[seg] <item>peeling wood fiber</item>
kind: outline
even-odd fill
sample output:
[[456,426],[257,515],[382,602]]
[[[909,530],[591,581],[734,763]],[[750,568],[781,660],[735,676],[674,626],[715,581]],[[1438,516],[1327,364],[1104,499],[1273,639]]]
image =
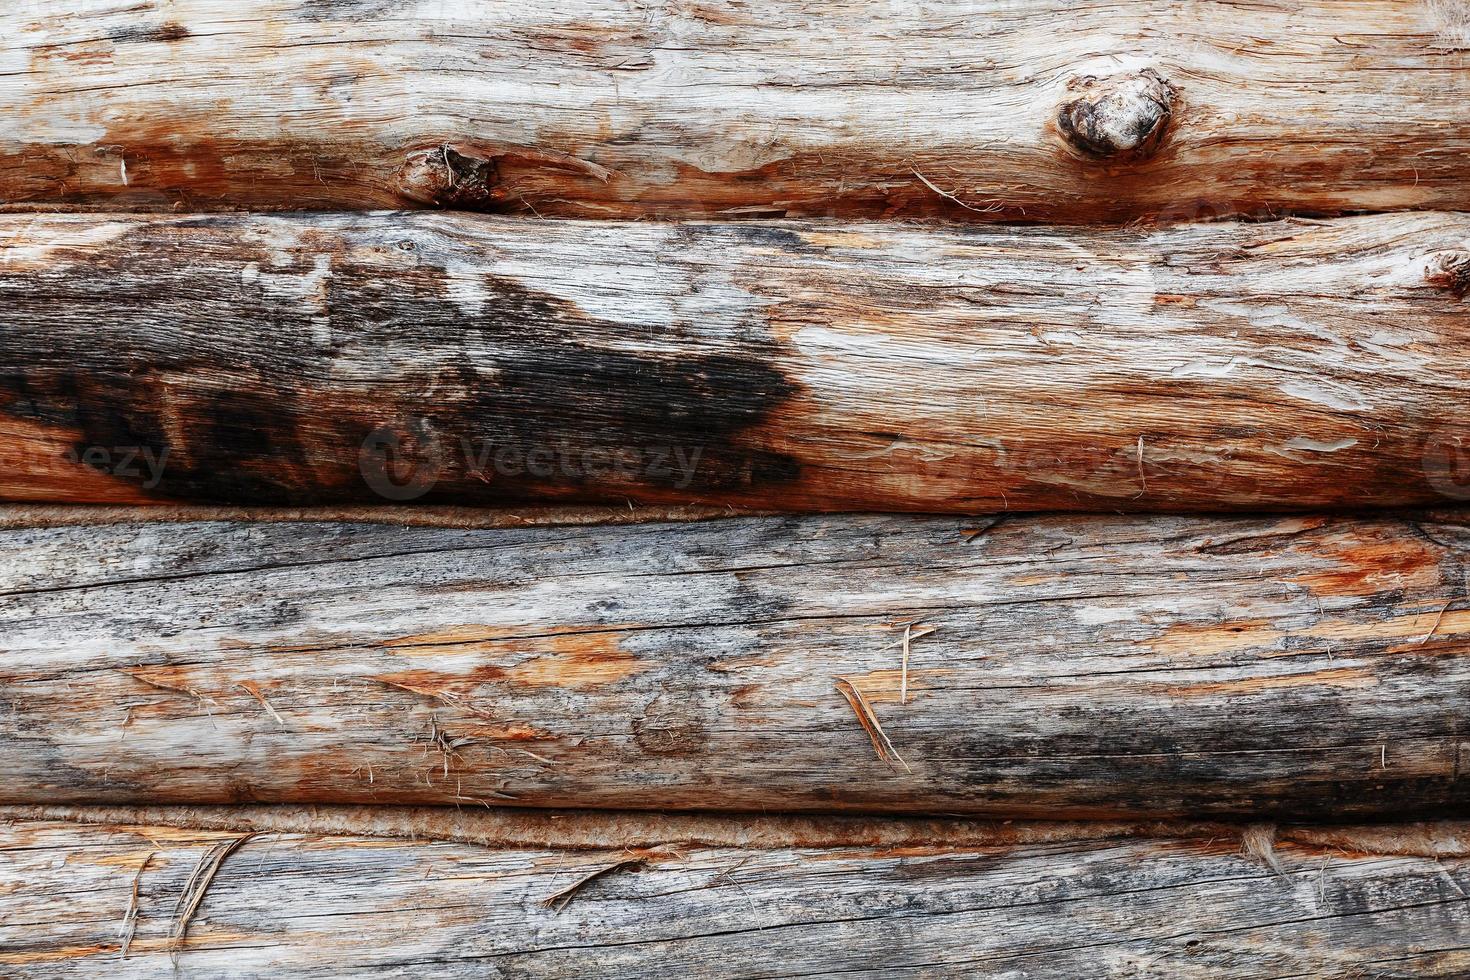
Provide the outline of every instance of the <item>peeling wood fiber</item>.
[[[1013,817],[1119,818],[1225,814],[1311,818],[1461,814],[1466,806],[1470,685],[1464,555],[1470,529],[1463,511],[1370,517],[1015,517],[998,521],[906,516],[737,518],[695,523],[463,530],[326,523],[193,523],[0,530],[0,635],[6,637],[0,698],[0,803],[381,803],[978,814]],[[837,678],[859,693],[904,765],[884,765]],[[900,658],[906,624],[913,624],[906,688]]]
[[482,807],[251,804],[203,806],[0,805],[0,822],[41,821],[205,831],[239,835],[292,834],[468,843],[489,847],[565,850],[680,850],[689,846],[776,850],[790,848],[990,848],[1135,839],[1203,840],[1236,843],[1247,856],[1260,858],[1259,849],[1290,847],[1385,857],[1470,858],[1470,821],[1446,820],[1391,823],[1313,825],[1187,821],[1141,821],[975,820],[929,817],[624,811]]
[[1470,257],[1470,216],[1427,213],[1146,230],[968,229],[834,223],[679,225],[561,222],[428,214],[171,217],[50,215],[0,217],[0,462],[0,499],[51,503],[292,505],[483,504],[544,501],[801,510],[1243,510],[1433,504],[1466,499],[1470,312],[1454,274]]
[[410,4],[316,0],[181,0],[143,9],[129,0],[9,2],[0,13],[0,200],[164,209],[446,207],[566,217],[927,217],[1034,222],[1183,221],[1227,215],[1470,208],[1470,48],[1461,0],[1305,0],[1289,3],[926,0],[920,3],[564,0],[447,0]]
[[[351,830],[265,832],[244,843],[218,871],[182,944],[170,943],[171,911],[200,857],[239,835],[170,822],[89,824],[9,814],[0,831],[0,858],[16,872],[12,886],[0,891],[0,964],[9,976],[261,977],[322,972],[385,975],[548,977],[954,975],[1033,977],[1169,975],[1178,977],[1345,976],[1462,977],[1470,966],[1463,939],[1470,926],[1470,862],[1460,853],[1401,855],[1296,840],[1290,831],[1242,834],[1211,827],[1163,828],[1155,839],[1098,835],[1083,827],[1013,825],[1001,833],[919,843],[898,830],[871,840],[783,840],[782,820],[751,820],[771,828],[754,844],[669,841],[649,848],[570,849],[513,839],[488,845],[350,835]],[[123,958],[118,928],[137,880],[136,931]],[[545,899],[598,872],[560,911],[544,907]],[[640,817],[607,815],[599,821],[637,827]],[[649,831],[632,838],[655,836],[664,817],[649,817]]]

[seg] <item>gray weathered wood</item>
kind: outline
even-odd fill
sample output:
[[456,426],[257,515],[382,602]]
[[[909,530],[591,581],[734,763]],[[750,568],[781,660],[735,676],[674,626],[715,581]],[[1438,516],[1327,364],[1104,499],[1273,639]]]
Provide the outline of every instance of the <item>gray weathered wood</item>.
[[365,207],[428,204],[580,217],[699,215],[941,215],[969,220],[1085,221],[1143,216],[1172,219],[1229,214],[1470,207],[1470,17],[1462,0],[1295,0],[1291,2],[976,0],[870,3],[847,0],[636,0],[440,0],[406,4],[352,0],[181,0],[142,9],[129,0],[8,0],[0,16],[0,199],[168,207]]
[[[0,802],[378,802],[986,813],[1013,816],[1269,813],[1321,816],[1455,812],[1469,801],[1470,611],[1465,605],[1465,513],[1366,518],[1014,517],[997,522],[894,516],[743,518],[680,524],[468,530],[341,524],[196,523],[0,530]],[[882,762],[837,679],[849,681],[893,747],[892,764]],[[906,698],[901,664],[904,624],[912,623]]]
[[[306,975],[569,977],[971,976],[996,977],[1460,977],[1470,970],[1470,871],[1464,826],[1402,829],[1434,850],[1400,846],[1393,831],[1343,829],[1332,843],[1287,827],[1273,845],[1268,831],[1178,826],[1157,837],[1129,837],[1087,826],[902,828],[830,826],[814,842],[782,829],[782,819],[750,818],[750,843],[703,834],[688,820],[680,830],[709,843],[671,836],[648,845],[587,847],[588,836],[639,837],[634,816],[565,817],[542,841],[472,844],[436,840],[444,823],[473,823],[472,817],[421,817],[424,836],[416,841],[370,836],[383,812],[334,816],[321,831],[261,832],[235,850],[209,885],[181,943],[169,942],[178,896],[209,849],[265,823],[242,810],[241,830],[198,830],[195,813],[153,812],[147,822],[90,824],[84,810],[51,821],[11,812],[0,834],[8,887],[0,890],[0,968],[13,977],[268,977]],[[622,864],[585,885],[559,911],[542,904],[586,875]],[[137,880],[136,924],[125,960],[120,945]],[[653,816],[651,833],[669,829]]]
[[142,504],[88,505],[7,504],[0,507],[0,528],[33,528],[119,524],[240,521],[245,523],[278,521],[316,523],[338,522],[459,529],[578,525],[582,526],[706,520],[735,516],[776,516],[779,512],[721,507],[677,506],[631,506],[627,503],[577,507],[568,505],[528,505],[512,507],[434,506],[405,507],[390,505],[290,507],[273,506],[151,505]]
[[852,224],[676,225],[520,221],[467,215],[282,216],[10,216],[1,218],[0,499],[85,502],[201,500],[247,504],[493,502],[547,499],[836,510],[1189,509],[1423,504],[1470,496],[1459,466],[1470,421],[1470,216],[1426,214],[1107,232],[1033,228],[963,230]]

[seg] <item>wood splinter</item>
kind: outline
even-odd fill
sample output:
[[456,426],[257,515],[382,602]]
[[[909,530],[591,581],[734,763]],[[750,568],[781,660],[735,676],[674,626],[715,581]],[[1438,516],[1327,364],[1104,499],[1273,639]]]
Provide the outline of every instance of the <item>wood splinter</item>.
[[220,843],[205,853],[189,878],[179,896],[174,911],[174,923],[169,936],[171,947],[176,953],[185,943],[188,928],[216,876],[228,857],[256,835],[249,833]]
[[900,698],[900,704],[907,704],[909,668],[912,641],[931,634],[936,631],[937,627],[927,626],[911,622],[904,624],[904,634],[900,642],[902,648],[901,665]]
[[150,850],[141,861],[131,882],[129,902],[118,934],[121,938],[120,958],[126,961],[133,940],[135,936],[139,911],[141,879],[155,855],[158,851]]
[[870,704],[850,679],[843,677],[834,677],[835,686],[852,708],[860,724],[870,740],[879,758],[892,769],[901,766],[907,772],[912,772],[911,768],[894,747],[881,726]]
[[642,866],[648,862],[648,857],[641,856],[624,859],[591,871],[568,886],[542,900],[540,904],[544,907],[559,913],[574,899],[581,890],[593,881],[623,869]]

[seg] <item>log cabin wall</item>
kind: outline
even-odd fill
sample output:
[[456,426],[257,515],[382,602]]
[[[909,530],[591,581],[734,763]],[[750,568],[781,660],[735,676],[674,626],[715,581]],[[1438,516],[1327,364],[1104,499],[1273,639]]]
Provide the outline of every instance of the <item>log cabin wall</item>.
[[1466,512],[1465,458],[1470,276],[1470,9],[1460,0],[1213,2],[582,0],[17,0],[0,9],[0,659],[0,962],[5,975],[988,976],[1466,976],[1467,860]]

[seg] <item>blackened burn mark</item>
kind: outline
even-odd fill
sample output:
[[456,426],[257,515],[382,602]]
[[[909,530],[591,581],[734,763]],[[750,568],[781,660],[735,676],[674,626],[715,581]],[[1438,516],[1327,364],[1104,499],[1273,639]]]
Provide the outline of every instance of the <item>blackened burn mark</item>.
[[[688,324],[666,329],[599,319],[560,299],[487,274],[472,285],[483,298],[477,313],[454,301],[449,276],[421,253],[382,246],[383,259],[364,264],[346,258],[336,233],[308,233],[286,261],[231,222],[218,227],[181,223],[143,226],[109,247],[89,254],[89,263],[0,279],[9,324],[0,337],[0,412],[74,433],[76,449],[126,447],[168,454],[161,482],[143,492],[165,499],[268,504],[386,502],[362,475],[364,442],[377,432],[401,433],[409,462],[433,460],[435,480],[414,503],[553,500],[691,499],[789,484],[800,476],[797,460],[745,438],[799,393],[799,387],[773,364],[778,343],[758,327],[721,341],[719,354],[684,340]],[[297,299],[285,288],[307,280],[324,252],[334,254],[323,297]],[[668,340],[659,353],[618,348],[662,337]]]
[[107,36],[109,40],[118,43],[173,42],[186,39],[192,36],[190,31],[182,25],[175,22],[168,22],[158,26],[124,28],[112,31]]
[[816,253],[822,250],[818,247],[813,245],[795,231],[789,228],[751,223],[736,223],[728,225],[721,229],[723,233],[745,244],[770,247],[794,253]]

